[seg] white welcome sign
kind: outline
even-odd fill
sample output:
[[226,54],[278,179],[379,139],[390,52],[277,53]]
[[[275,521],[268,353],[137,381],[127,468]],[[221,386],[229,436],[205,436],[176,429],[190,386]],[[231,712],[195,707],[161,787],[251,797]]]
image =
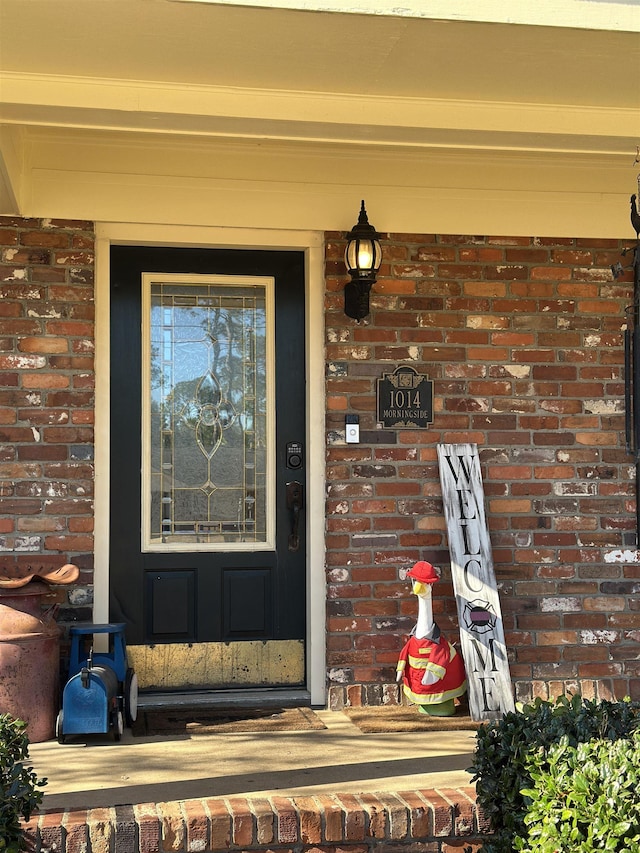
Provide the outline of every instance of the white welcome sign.
[[514,710],[513,694],[507,658],[503,624],[484,507],[484,498],[477,444],[439,444],[437,448],[451,563],[452,576],[458,612],[462,652],[467,673],[470,713],[475,721],[500,719],[504,713]]

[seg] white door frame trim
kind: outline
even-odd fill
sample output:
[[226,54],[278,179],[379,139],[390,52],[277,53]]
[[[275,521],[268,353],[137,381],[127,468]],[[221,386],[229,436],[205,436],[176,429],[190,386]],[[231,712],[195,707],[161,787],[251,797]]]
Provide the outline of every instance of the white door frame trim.
[[324,529],[325,525],[324,380],[324,237],[323,232],[180,226],[131,223],[97,223],[96,228],[96,307],[95,508],[94,620],[97,624],[109,620],[109,497],[110,443],[109,416],[110,386],[110,318],[109,314],[110,266],[110,246],[114,244],[225,248],[302,250],[306,257],[306,400],[307,432],[306,439],[307,485],[306,507],[307,521],[307,683],[313,705],[324,706],[326,702],[326,641],[325,620],[326,602]]

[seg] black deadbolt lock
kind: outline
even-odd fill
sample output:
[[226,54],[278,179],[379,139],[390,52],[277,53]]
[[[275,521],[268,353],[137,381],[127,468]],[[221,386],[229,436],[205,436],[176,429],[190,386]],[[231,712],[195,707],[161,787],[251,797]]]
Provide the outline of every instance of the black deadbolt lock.
[[287,468],[296,470],[301,468],[303,464],[303,447],[301,443],[297,442],[289,442],[286,447],[286,464]]

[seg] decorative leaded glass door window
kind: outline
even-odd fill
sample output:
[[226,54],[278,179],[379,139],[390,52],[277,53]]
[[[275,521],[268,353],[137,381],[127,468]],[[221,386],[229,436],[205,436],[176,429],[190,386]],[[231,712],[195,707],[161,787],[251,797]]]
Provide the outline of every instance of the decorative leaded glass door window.
[[142,551],[263,550],[274,546],[273,476],[274,452],[273,428],[274,420],[273,365],[273,279],[264,277],[144,274],[143,279],[143,432]]

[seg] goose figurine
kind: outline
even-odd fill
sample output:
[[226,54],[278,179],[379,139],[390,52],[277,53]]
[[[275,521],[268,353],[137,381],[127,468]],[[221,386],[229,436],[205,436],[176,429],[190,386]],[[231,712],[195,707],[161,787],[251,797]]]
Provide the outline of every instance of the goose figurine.
[[465,693],[467,688],[466,674],[462,658],[451,643],[447,641],[433,618],[432,597],[432,585],[440,579],[433,566],[425,561],[419,561],[407,574],[412,583],[412,593],[418,597],[418,619],[409,639],[400,654],[397,666],[397,681],[402,682],[404,694],[410,702],[417,705],[419,712],[434,716],[453,716],[455,712],[455,699]]

